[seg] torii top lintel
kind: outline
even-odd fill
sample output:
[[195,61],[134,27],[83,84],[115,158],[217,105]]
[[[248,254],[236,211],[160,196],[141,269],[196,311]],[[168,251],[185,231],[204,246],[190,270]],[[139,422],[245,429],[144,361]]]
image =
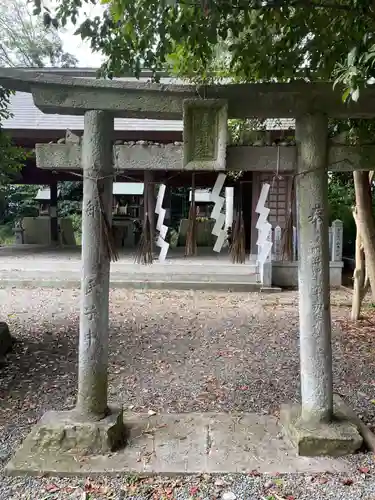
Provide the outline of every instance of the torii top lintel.
[[213,85],[202,87],[187,85],[171,85],[111,80],[82,78],[48,74],[41,71],[32,72],[7,68],[0,68],[0,85],[8,89],[32,93],[36,106],[45,113],[76,115],[82,115],[88,110],[102,110],[112,112],[116,117],[131,118],[168,119],[181,119],[183,112],[183,100],[189,98],[206,98],[223,99],[228,102],[228,118],[278,118],[297,117],[305,113],[323,112],[333,118],[375,118],[375,89],[365,88],[358,103],[343,104],[341,89],[332,89],[332,83],[307,83],[303,82],[283,83],[268,83]]

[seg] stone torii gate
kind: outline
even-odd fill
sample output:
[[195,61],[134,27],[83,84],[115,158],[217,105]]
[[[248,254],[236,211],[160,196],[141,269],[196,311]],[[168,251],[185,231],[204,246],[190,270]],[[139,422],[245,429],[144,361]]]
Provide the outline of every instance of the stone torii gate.
[[[205,93],[193,86],[146,84],[54,76],[41,73],[24,73],[20,70],[0,69],[0,84],[14,90],[31,92],[36,104],[44,113],[84,114],[84,136],[82,144],[64,144],[36,145],[37,167],[83,171],[83,223],[82,257],[83,265],[80,323],[78,395],[76,408],[70,412],[48,412],[25,441],[24,448],[33,453],[54,449],[77,450],[82,453],[104,453],[125,443],[126,430],[121,409],[109,407],[107,397],[109,281],[110,260],[102,233],[102,212],[110,222],[113,177],[116,170],[214,170],[220,172],[231,170],[274,171],[276,152],[273,148],[226,147],[227,118],[260,118],[295,117],[297,147],[281,148],[279,172],[295,174],[298,217],[299,245],[299,295],[301,386],[301,405],[285,406],[281,411],[284,428],[301,455],[338,455],[353,452],[361,446],[362,440],[355,425],[334,406],[332,378],[331,323],[329,287],[329,264],[327,170],[373,169],[374,146],[353,147],[329,144],[327,117],[343,118],[354,117],[369,118],[375,116],[375,92],[366,89],[360,103],[343,105],[340,93],[333,91],[331,84],[247,84],[204,87]],[[184,146],[111,146],[115,117],[161,119],[179,119],[184,116]]]

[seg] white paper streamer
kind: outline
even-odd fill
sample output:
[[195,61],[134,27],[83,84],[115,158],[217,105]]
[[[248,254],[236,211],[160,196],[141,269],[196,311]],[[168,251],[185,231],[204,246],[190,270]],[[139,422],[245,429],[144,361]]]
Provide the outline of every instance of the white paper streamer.
[[225,201],[224,197],[219,196],[222,189],[226,178],[226,174],[220,173],[217,178],[215,184],[211,193],[211,202],[214,202],[214,206],[210,217],[216,221],[212,230],[212,234],[217,237],[213,250],[214,251],[219,253],[222,248],[226,238],[225,223],[225,214],[221,213]]
[[258,250],[257,263],[259,267],[260,279],[261,283],[263,283],[263,272],[264,264],[271,258],[272,240],[272,226],[267,220],[270,212],[269,208],[265,207],[270,187],[270,184],[265,183],[262,187],[258,202],[255,211],[260,214],[256,226],[258,230],[258,238],[257,242]]
[[161,249],[159,255],[159,261],[164,262],[166,258],[169,247],[169,243],[165,241],[166,234],[167,236],[168,227],[164,225],[164,221],[166,213],[166,210],[162,206],[166,188],[166,185],[160,184],[159,190],[156,202],[155,212],[158,216],[156,227],[159,232],[159,235],[157,239],[156,245]]

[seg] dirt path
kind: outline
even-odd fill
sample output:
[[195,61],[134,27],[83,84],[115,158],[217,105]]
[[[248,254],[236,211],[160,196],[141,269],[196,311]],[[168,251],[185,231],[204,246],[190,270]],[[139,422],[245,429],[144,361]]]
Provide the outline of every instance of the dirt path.
[[[239,411],[276,413],[281,402],[299,399],[298,298],[295,292],[267,296],[256,294],[158,291],[142,292],[116,290],[111,293],[110,319],[110,397],[135,411],[152,409],[158,412],[217,411]],[[9,323],[12,332],[19,340],[0,374],[0,461],[6,462],[14,449],[45,410],[69,408],[74,405],[76,386],[79,297],[78,290],[2,289],[0,293],[0,317]],[[368,422],[375,423],[375,366],[373,362],[375,350],[375,330],[370,316],[360,328],[348,330],[348,294],[342,291],[333,293],[332,304],[335,391],[343,395],[355,410]]]

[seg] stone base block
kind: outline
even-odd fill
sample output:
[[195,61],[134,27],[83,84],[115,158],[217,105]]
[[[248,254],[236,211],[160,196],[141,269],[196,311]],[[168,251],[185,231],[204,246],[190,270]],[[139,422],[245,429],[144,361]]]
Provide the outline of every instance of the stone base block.
[[104,454],[115,451],[123,446],[126,441],[126,434],[123,419],[123,413],[122,409],[111,408],[108,416],[99,421],[94,421],[82,422],[77,416],[74,410],[58,412],[54,411],[47,412],[26,438],[22,444],[16,455],[17,460],[22,457],[44,453],[70,453],[78,456],[95,455]]
[[[94,477],[98,475],[152,475],[222,474],[245,474],[255,470],[262,474],[291,473],[301,473],[314,474],[322,472],[350,472],[349,462],[328,457],[316,459],[297,456],[289,441],[280,439],[280,427],[277,417],[270,415],[259,415],[252,413],[203,413],[159,414],[152,416],[136,413],[125,413],[125,425],[129,432],[127,446],[115,453],[81,456],[75,454],[42,450],[36,454],[26,453],[25,449],[18,452],[6,468],[6,474],[49,475],[75,476],[80,475]],[[239,500],[248,500],[249,497],[237,496]]]
[[301,409],[300,405],[282,405],[280,415],[280,420],[285,434],[297,449],[299,455],[312,457],[317,456],[327,456],[338,457],[354,453],[362,446],[363,440],[356,426],[341,415],[336,415],[332,422],[328,423],[318,423],[310,424],[302,421],[300,417],[301,413]]

